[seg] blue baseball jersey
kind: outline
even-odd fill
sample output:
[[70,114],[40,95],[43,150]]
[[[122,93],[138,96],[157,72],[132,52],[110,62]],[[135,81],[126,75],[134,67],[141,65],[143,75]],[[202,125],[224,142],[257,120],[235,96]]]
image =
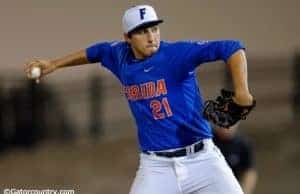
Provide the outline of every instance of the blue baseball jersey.
[[224,40],[222,41],[191,41],[169,42],[161,41],[160,47],[156,53],[145,59],[141,60],[137,60],[134,56],[129,44],[125,42],[102,42],[91,46],[86,49],[86,53],[88,60],[92,63],[100,62],[116,76],[122,84],[123,92],[127,99],[138,129],[138,138],[141,151],[154,151],[170,149],[186,146],[205,138],[212,138],[212,132],[209,122],[202,117],[203,107],[203,102],[196,78],[195,69],[201,64],[208,62],[219,60],[227,61],[232,54],[238,50],[244,48],[242,44],[238,41],[232,40]]

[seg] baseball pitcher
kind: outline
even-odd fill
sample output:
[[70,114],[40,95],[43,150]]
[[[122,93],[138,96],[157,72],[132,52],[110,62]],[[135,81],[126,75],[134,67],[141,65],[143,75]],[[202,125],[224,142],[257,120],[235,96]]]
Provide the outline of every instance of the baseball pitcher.
[[[34,60],[26,64],[26,72],[29,79],[41,79],[46,75],[58,69],[71,66],[95,63],[100,63],[117,77],[121,84],[137,126],[140,154],[140,162],[138,170],[129,194],[243,194],[240,186],[217,147],[212,142],[212,132],[209,121],[221,126],[229,126],[246,117],[255,104],[253,98],[248,89],[247,74],[247,63],[243,46],[241,42],[234,40],[212,41],[183,41],[171,42],[161,41],[159,25],[163,20],[159,19],[153,7],[146,5],[133,6],[125,11],[122,21],[123,25],[124,41],[102,42],[92,45],[87,48],[63,57],[53,60]],[[196,80],[195,69],[202,64],[218,60],[222,60],[227,64],[232,76],[234,92],[225,91],[215,100],[204,102]],[[41,76],[33,76],[31,70],[37,67],[41,69]]]

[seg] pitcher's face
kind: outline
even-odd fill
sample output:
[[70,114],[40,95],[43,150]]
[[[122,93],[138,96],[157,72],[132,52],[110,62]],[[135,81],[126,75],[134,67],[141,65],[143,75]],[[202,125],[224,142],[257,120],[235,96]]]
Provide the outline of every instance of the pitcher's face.
[[125,35],[125,40],[130,44],[134,54],[137,59],[143,59],[149,57],[158,51],[160,44],[160,32],[159,28],[156,24],[155,26],[153,26],[141,29],[138,30],[133,32],[129,35]]

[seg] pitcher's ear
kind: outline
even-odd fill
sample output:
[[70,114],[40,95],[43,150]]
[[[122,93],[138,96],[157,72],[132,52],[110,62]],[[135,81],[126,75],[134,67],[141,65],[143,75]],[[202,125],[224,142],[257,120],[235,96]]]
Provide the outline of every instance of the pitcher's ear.
[[131,34],[127,34],[125,33],[123,34],[124,38],[125,41],[130,44],[131,42]]

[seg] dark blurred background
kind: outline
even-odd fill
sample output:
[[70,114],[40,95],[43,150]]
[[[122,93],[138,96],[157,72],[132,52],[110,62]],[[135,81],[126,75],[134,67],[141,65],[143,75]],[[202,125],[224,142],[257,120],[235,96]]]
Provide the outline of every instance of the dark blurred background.
[[[256,194],[299,194],[298,184],[300,179],[300,145],[298,139],[300,135],[300,40],[299,12],[300,1],[292,0],[281,1],[277,0],[251,1],[228,0],[180,1],[130,1],[86,0],[42,1],[36,0],[18,1],[14,0],[8,1],[1,0],[0,13],[1,32],[0,96],[0,188],[75,189],[75,193],[98,193],[115,194],[128,193],[138,165],[138,152],[134,124],[125,99],[121,92],[121,87],[112,75],[97,64],[64,69],[50,75],[38,85],[26,79],[23,71],[25,62],[33,58],[55,58],[86,47],[98,41],[122,39],[121,20],[124,11],[130,6],[143,3],[153,5],[165,23],[161,25],[162,39],[169,40],[195,39],[199,40],[222,39],[240,39],[245,43],[247,50],[250,88],[257,101],[257,107],[248,119],[241,124],[240,130],[249,137],[255,147],[258,176]],[[198,72],[199,82],[206,99],[215,98],[222,87],[230,87],[230,80],[226,72],[226,66],[221,62],[203,65]]]

